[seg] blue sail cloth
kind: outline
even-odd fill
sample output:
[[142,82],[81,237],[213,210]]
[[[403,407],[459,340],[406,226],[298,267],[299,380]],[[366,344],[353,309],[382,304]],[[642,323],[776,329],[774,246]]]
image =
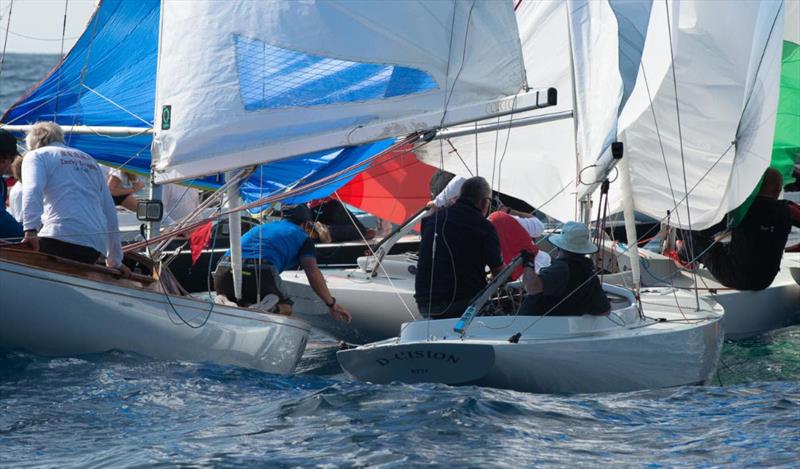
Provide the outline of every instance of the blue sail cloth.
[[[66,125],[152,127],[155,89],[155,77],[158,42],[159,2],[155,0],[135,1],[112,0],[103,2],[95,12],[83,34],[63,61],[36,87],[6,113],[1,122],[7,124],[22,125],[44,120]],[[90,135],[67,135],[67,144],[81,149],[101,161],[118,165],[126,163],[127,167],[144,172],[149,171],[151,135],[113,138]]]
[[[44,120],[66,125],[109,126],[151,128],[154,120],[155,87],[160,9],[160,0],[104,0],[99,6],[77,43],[60,64],[37,86],[6,112],[1,121],[5,124],[24,125]],[[280,192],[302,180],[302,184],[320,180],[365,160],[388,147],[391,140],[358,147],[329,150],[296,157],[260,167],[252,177],[241,186],[242,197],[246,203]],[[151,162],[151,135],[125,137],[67,134],[67,144],[85,151],[99,161],[143,174],[149,174]],[[335,182],[302,196],[292,198],[288,203],[298,203],[329,195],[354,177],[360,171],[354,170],[335,178]],[[213,189],[225,182],[220,174],[191,182],[193,187]]]

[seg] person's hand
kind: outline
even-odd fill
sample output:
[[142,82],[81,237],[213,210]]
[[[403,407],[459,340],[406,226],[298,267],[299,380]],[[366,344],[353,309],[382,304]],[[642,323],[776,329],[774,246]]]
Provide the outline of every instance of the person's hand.
[[435,207],[435,201],[432,200],[428,202],[425,207],[428,209]]
[[132,276],[132,272],[130,268],[124,264],[120,264],[117,268],[119,270],[121,278],[131,278]]
[[38,235],[35,230],[29,230],[24,232],[24,236],[21,243],[27,245],[34,251],[39,251],[40,249]]
[[341,322],[346,323],[351,323],[352,317],[349,312],[337,303],[329,308],[329,312],[334,319]]
[[136,192],[144,188],[145,185],[143,181],[141,180],[137,180],[134,184],[134,192]]

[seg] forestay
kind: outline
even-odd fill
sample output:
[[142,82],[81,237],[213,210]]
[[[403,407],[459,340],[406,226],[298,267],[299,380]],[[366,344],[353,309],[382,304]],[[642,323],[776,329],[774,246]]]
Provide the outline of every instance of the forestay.
[[[156,99],[155,158],[158,182],[183,179],[329,148],[347,146],[447,125],[454,110],[515,94],[524,87],[524,77],[517,26],[511,2],[456,1],[452,2],[405,1],[401,2],[341,1],[254,2],[243,0],[228,2],[223,9],[218,2],[208,0],[191,2],[165,2],[162,6]],[[482,106],[473,106],[476,118],[490,113]]]

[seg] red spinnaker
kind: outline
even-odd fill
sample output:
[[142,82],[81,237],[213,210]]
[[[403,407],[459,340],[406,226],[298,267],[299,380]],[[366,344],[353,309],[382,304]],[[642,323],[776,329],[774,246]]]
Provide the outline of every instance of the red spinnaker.
[[436,169],[420,162],[411,151],[411,144],[400,148],[381,157],[368,169],[358,175],[350,182],[337,191],[340,199],[344,202],[396,224],[400,224],[424,206],[430,199],[429,181]]

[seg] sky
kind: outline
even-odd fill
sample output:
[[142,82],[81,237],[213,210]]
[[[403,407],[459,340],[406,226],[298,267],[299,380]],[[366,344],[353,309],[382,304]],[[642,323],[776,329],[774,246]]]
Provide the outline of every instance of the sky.
[[[64,53],[68,52],[83,31],[95,8],[96,0],[12,0],[0,0],[0,53],[7,36],[6,52],[13,53],[29,53],[58,54],[61,49],[62,28],[64,23],[64,11],[67,6],[66,31],[64,45]],[[8,14],[11,8],[10,24],[7,29]]]

